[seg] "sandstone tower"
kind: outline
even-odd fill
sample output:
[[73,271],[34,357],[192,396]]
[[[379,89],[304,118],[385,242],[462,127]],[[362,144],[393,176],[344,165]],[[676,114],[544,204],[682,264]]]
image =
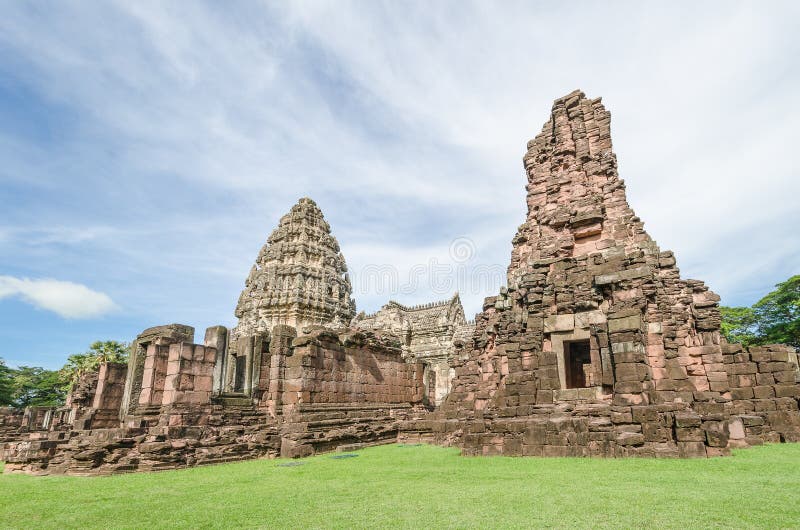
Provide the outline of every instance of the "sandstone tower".
[[522,158],[527,176],[527,218],[514,237],[507,289],[486,300],[468,351],[455,364],[456,377],[433,436],[436,441],[463,445],[466,454],[706,456],[751,443],[800,439],[800,417],[797,413],[796,359],[790,347],[778,346],[744,351],[740,345],[727,345],[720,335],[719,298],[700,281],[681,279],[673,253],[660,251],[628,204],[611,142],[610,116],[601,103],[577,91],[555,101],[549,118]]
[[235,310],[235,316],[240,320],[232,332],[232,339],[245,335],[271,331],[275,325],[288,325],[300,330],[305,327],[315,325],[334,327],[346,327],[355,314],[355,303],[351,296],[351,286],[346,264],[337,242],[316,203],[308,198],[301,198],[281,220],[260,251],[249,274]]

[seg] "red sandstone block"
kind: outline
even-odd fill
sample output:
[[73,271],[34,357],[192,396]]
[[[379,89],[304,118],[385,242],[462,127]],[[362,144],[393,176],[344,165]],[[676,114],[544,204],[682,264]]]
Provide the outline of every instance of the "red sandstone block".
[[178,392],[174,390],[165,390],[163,393],[161,403],[165,405],[168,404],[174,403],[178,394]]
[[752,361],[757,362],[766,362],[772,360],[772,354],[766,350],[758,349],[751,347],[750,350],[750,356]]
[[757,399],[765,399],[770,398],[775,396],[775,392],[772,386],[757,386],[753,387],[754,397]]
[[686,356],[678,358],[678,364],[683,367],[694,366],[702,366],[702,361],[700,357],[693,357]]
[[773,351],[771,352],[771,356],[773,361],[784,362],[790,362],[790,355],[789,351],[784,349],[785,350]]
[[687,374],[690,376],[701,376],[706,377],[706,370],[704,365],[700,364],[693,364],[695,365],[690,365],[686,367]]
[[698,346],[678,346],[678,355],[681,357],[700,357],[703,353],[702,347]]
[[704,364],[708,364],[717,363],[722,364],[724,361],[723,355],[718,352],[709,354],[705,354],[701,356],[702,361]]
[[[776,407],[779,411],[783,411],[793,413],[799,409],[800,405],[796,397],[779,397],[775,398]],[[788,423],[791,423],[800,426],[800,417],[793,414],[789,417],[794,418]]]
[[754,412],[762,412],[773,411],[777,409],[776,404],[773,399],[754,399],[752,402],[754,406]]
[[710,390],[713,392],[728,392],[730,388],[727,381],[710,381],[709,384]]
[[142,381],[142,389],[148,389],[153,387],[154,383],[155,373],[151,370],[145,370],[143,374]]
[[643,383],[639,381],[622,381],[614,384],[614,392],[621,393],[641,393],[644,389]]
[[721,372],[726,373],[726,365],[721,362],[711,362],[709,363],[704,363],[707,372]]
[[710,390],[710,387],[708,379],[706,376],[690,376],[688,380],[692,383],[696,390],[702,392]]
[[705,457],[707,456],[705,444],[702,442],[693,441],[681,442],[677,442],[679,456],[684,458],[699,457]]
[[725,382],[728,383],[728,374],[724,371],[707,371],[707,377],[709,381]]
[[619,381],[642,381],[650,377],[648,368],[645,364],[635,363],[620,363],[615,366],[616,379]]
[[143,405],[147,405],[151,403],[153,392],[150,387],[142,388],[139,398],[139,403]]
[[756,381],[758,385],[771,385],[775,383],[775,379],[773,373],[757,373],[756,376]]
[[780,384],[774,386],[775,395],[779,398],[790,397],[796,397],[800,396],[800,385],[796,384]]
[[614,394],[612,403],[615,405],[640,405],[649,403],[645,395],[640,394],[636,394],[620,393],[620,394]]
[[194,390],[196,391],[211,392],[213,387],[213,376],[197,376],[194,380]]
[[742,352],[743,348],[741,344],[733,344],[725,343],[721,345],[721,349],[724,354],[732,354]]
[[741,388],[734,388],[730,390],[731,394],[731,398],[736,400],[751,399],[755,396],[754,395],[752,387],[745,387]]

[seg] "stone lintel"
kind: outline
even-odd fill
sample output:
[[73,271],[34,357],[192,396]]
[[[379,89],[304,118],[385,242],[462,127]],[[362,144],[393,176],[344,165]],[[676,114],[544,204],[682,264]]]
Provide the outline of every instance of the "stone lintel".
[[571,331],[575,328],[575,314],[567,314],[565,315],[552,315],[545,318],[544,327],[544,332],[549,333]]
[[615,319],[610,319],[608,322],[608,330],[612,333],[621,331],[638,330],[641,328],[641,315],[633,315],[627,317]]
[[575,328],[587,328],[593,325],[602,324],[606,322],[606,315],[600,310],[593,310],[574,314],[575,324]]
[[626,280],[630,280],[645,277],[652,274],[651,269],[646,265],[631,269],[627,269],[616,273],[597,275],[594,279],[595,285],[606,285],[620,282]]

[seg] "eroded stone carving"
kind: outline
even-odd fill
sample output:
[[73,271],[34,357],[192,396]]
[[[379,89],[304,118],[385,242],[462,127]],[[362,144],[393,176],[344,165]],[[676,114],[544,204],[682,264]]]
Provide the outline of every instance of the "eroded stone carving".
[[451,373],[451,359],[471,334],[474,328],[474,322],[467,322],[459,296],[457,292],[451,299],[438,302],[408,307],[393,301],[386,304],[377,312],[370,315],[360,314],[353,320],[353,327],[362,330],[377,331],[393,334],[401,344],[404,357],[412,362],[421,361],[425,367],[425,399],[431,405],[440,405],[449,391],[453,373]]
[[275,325],[288,325],[300,330],[309,326],[319,325],[334,328],[347,326],[355,314],[355,303],[351,296],[352,289],[345,260],[327,222],[315,202],[308,198],[302,198],[280,221],[279,225],[268,238],[247,278],[235,310],[238,323],[231,331],[232,344],[240,337],[270,332]]

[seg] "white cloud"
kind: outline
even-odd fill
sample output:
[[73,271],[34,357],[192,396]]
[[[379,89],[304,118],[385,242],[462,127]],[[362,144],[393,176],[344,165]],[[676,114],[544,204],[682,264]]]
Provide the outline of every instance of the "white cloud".
[[[797,268],[800,179],[791,141],[800,127],[800,107],[794,104],[800,83],[795,66],[800,44],[794,27],[800,3],[774,2],[767,11],[752,3],[708,2],[699,5],[642,3],[586,4],[577,9],[528,3],[410,2],[403,3],[321,1],[238,5],[237,9],[202,3],[186,6],[147,2],[59,3],[42,12],[20,3],[4,5],[0,23],[0,45],[8,58],[3,73],[57,111],[67,109],[69,119],[31,117],[54,127],[53,140],[41,146],[10,125],[0,132],[0,177],[20,198],[5,203],[0,249],[9,274],[43,277],[54,267],[87,284],[97,277],[130,310],[154,319],[232,319],[232,307],[259,246],[298,197],[309,194],[321,205],[355,275],[371,264],[392,263],[403,277],[417,264],[446,253],[450,240],[464,235],[477,243],[476,265],[508,265],[511,238],[524,218],[525,175],[520,161],[526,145],[546,120],[552,100],[576,88],[603,99],[613,115],[612,134],[631,203],[662,248],[675,250],[685,274],[703,279],[732,303],[751,303]],[[389,295],[359,291],[359,308],[377,308]],[[473,314],[489,291],[462,294]],[[440,295],[423,290],[403,299],[415,302]]]
[[93,290],[82,284],[52,279],[41,279],[35,280],[10,276],[0,276],[0,299],[11,297],[19,297],[24,301],[38,308],[51,311],[65,318],[76,319],[84,319],[102,316],[116,309],[116,305],[109,296],[104,293]]

